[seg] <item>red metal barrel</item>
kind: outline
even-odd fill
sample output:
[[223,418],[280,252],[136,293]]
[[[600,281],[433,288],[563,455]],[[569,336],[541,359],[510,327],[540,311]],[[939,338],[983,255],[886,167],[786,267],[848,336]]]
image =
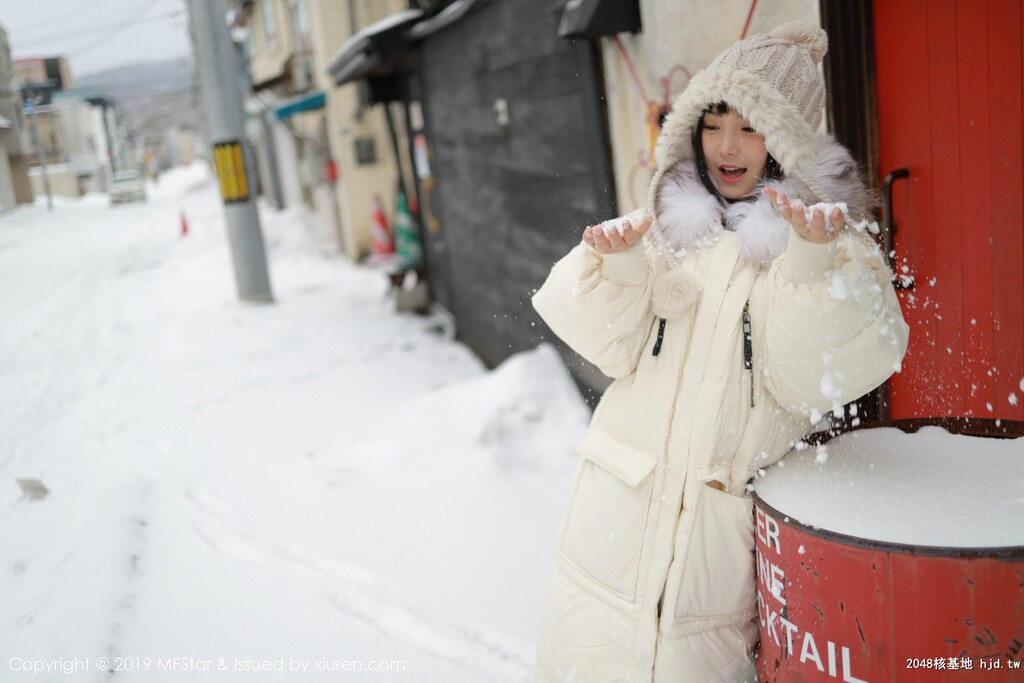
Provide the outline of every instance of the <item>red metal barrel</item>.
[[[757,666],[760,681],[840,681],[851,683],[962,681],[1024,681],[1024,544],[985,548],[917,545],[860,537],[805,524],[786,510],[773,507],[759,489],[755,497],[758,606],[761,630]],[[880,477],[872,481],[873,462],[843,503],[844,491],[838,488],[826,492],[837,505],[856,506],[857,488],[892,486],[892,476],[885,473],[886,462],[879,462]],[[975,510],[960,510],[962,524],[982,530],[987,524],[1000,523],[998,513],[985,517],[984,510],[994,511],[1000,500],[980,500]],[[813,456],[800,477],[790,476],[807,496],[815,496]],[[994,482],[1024,473],[1024,441],[1016,440],[1009,447],[1020,452],[1018,472],[990,472]],[[864,464],[847,453],[843,459],[834,455],[827,460],[831,467],[855,471]],[[964,452],[966,469],[947,473],[952,482],[985,462],[971,462],[972,453]],[[1016,518],[1016,530],[1000,538],[1024,538],[1024,519]],[[1024,489],[1008,502],[1019,507],[1024,500]],[[778,472],[801,470],[796,459]],[[785,473],[770,489],[776,491],[787,484]],[[951,489],[933,491],[940,501]],[[833,520],[828,526],[843,527],[843,522]]]

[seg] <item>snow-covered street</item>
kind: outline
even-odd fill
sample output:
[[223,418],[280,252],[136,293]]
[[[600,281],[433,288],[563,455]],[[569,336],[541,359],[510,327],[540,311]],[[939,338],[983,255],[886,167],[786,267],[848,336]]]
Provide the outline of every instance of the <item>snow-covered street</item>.
[[[0,524],[0,679],[7,681],[399,681],[529,681],[547,576],[588,411],[553,348],[543,346],[490,371],[452,337],[442,319],[395,313],[384,276],[333,256],[306,216],[292,212],[262,214],[276,304],[243,304],[235,295],[219,197],[204,165],[165,173],[147,203],[111,208],[102,194],[60,203],[49,213],[41,203],[0,216]],[[186,214],[191,234],[181,237],[179,211]],[[41,663],[53,669],[36,674],[28,669]]]

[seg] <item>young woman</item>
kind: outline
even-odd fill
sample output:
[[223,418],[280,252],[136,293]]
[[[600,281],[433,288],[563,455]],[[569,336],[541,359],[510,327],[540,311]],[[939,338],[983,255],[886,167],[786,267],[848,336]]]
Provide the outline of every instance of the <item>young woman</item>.
[[[757,470],[778,461],[823,413],[875,389],[900,365],[908,336],[884,260],[864,227],[870,216],[869,195],[848,152],[818,129],[825,92],[818,66],[828,46],[824,31],[805,22],[791,22],[769,33],[738,42],[715,59],[680,95],[659,139],[647,210],[584,231],[582,243],[556,264],[533,303],[552,330],[612,379],[579,450],[582,458],[563,525],[538,648],[537,681],[547,682],[653,681],[699,683],[753,680],[752,654],[757,641],[752,506],[746,487]],[[845,202],[848,215],[833,204],[805,211],[818,202]]]

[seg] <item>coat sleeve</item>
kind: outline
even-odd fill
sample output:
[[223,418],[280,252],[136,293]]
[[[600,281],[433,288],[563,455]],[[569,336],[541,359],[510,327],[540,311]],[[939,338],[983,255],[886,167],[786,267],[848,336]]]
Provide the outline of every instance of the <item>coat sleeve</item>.
[[910,334],[891,282],[891,274],[877,247],[866,234],[848,231],[826,245],[809,242],[790,229],[789,247],[773,264],[768,274],[768,308],[766,316],[765,386],[783,407],[812,418],[854,400],[880,386],[894,372],[899,372]]
[[604,256],[584,243],[579,244],[555,265],[545,282],[532,299],[534,307],[553,332],[583,357],[597,366],[606,375],[615,379],[627,376],[635,370],[653,318],[650,308],[651,288],[654,277],[653,255],[645,240],[623,252]]

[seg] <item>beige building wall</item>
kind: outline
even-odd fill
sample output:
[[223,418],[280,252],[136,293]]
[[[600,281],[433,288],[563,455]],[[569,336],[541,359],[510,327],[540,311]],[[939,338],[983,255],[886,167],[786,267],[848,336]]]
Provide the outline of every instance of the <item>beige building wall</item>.
[[[272,127],[277,146],[278,167],[286,205],[296,205],[301,201],[310,205],[319,219],[327,226],[340,250],[351,259],[357,259],[370,251],[373,197],[379,194],[388,222],[393,221],[397,168],[382,106],[361,107],[357,84],[336,87],[327,72],[327,64],[353,33],[390,15],[408,9],[408,0],[354,0],[350,3],[333,0],[258,0],[250,22],[252,54],[250,64],[253,82],[259,84],[283,75],[288,58],[294,54],[293,4],[305,1],[312,35],[313,84],[311,89],[325,92],[325,110],[295,114],[286,125],[275,123]],[[375,162],[359,165],[356,161],[356,140],[372,139],[376,154]],[[335,161],[339,180],[332,186],[321,184],[323,160],[326,156]],[[405,117],[400,107],[393,107],[399,129]],[[351,21],[350,6],[355,15],[355,22]]]
[[[57,112],[51,108],[43,111],[37,111],[25,117],[25,127],[23,131],[23,150],[29,152],[25,156],[31,165],[38,165],[38,148],[42,148],[47,163],[59,163],[63,161],[63,140]],[[34,142],[38,140],[38,145]]]
[[45,64],[42,59],[23,59],[14,61],[14,75],[16,80],[23,82],[41,82],[46,80]]
[[15,197],[17,203],[31,203],[34,198],[31,183],[29,177],[30,166],[29,157],[25,156],[20,156],[9,159],[10,166]]
[[67,163],[80,175],[85,174],[96,175],[100,164],[101,152],[98,148],[93,123],[92,106],[84,100],[62,100],[52,105],[57,117],[61,146],[62,159]]
[[[357,84],[335,86],[326,70],[327,64],[353,33],[347,4],[331,0],[309,0],[310,19],[313,25],[314,71],[317,87],[325,92],[327,137],[331,157],[336,163],[339,177],[334,189],[338,210],[338,225],[342,250],[348,258],[357,259],[369,252],[371,241],[372,201],[374,194],[379,195],[389,224],[393,222],[397,169],[382,106],[360,108]],[[396,0],[356,1],[358,29],[407,7],[406,3]],[[355,141],[362,138],[373,139],[376,152],[376,162],[364,165],[356,164]]]
[[279,76],[285,72],[286,62],[293,52],[293,35],[287,0],[257,0],[251,23],[252,45],[251,69],[253,84],[259,84]]
[[392,14],[404,11],[409,9],[409,2],[405,0],[353,0],[352,5],[355,12],[355,31],[360,30]]
[[[670,78],[667,101],[671,104],[688,82],[686,71],[695,74],[705,67],[714,57],[740,37],[751,5],[750,0],[720,0],[716,2],[701,0],[641,0],[642,33],[621,36],[648,99],[660,106],[666,101],[662,78]],[[602,38],[601,46],[614,171],[619,212],[623,214],[643,206],[652,173],[646,106],[624,58],[613,39]],[[746,35],[765,32],[784,22],[797,19],[820,23],[817,0],[774,0],[770,3],[757,3]]]
[[16,202],[15,189],[6,144],[6,135],[0,133],[0,214],[15,208]]
[[69,90],[74,88],[74,84],[69,63],[65,57],[59,57],[59,68],[64,89]]
[[[81,196],[82,189],[73,168],[67,164],[47,165],[46,174],[46,182],[49,186],[52,195],[74,198]],[[37,198],[47,196],[43,179],[42,170],[38,167],[32,167],[28,173],[33,195]]]

